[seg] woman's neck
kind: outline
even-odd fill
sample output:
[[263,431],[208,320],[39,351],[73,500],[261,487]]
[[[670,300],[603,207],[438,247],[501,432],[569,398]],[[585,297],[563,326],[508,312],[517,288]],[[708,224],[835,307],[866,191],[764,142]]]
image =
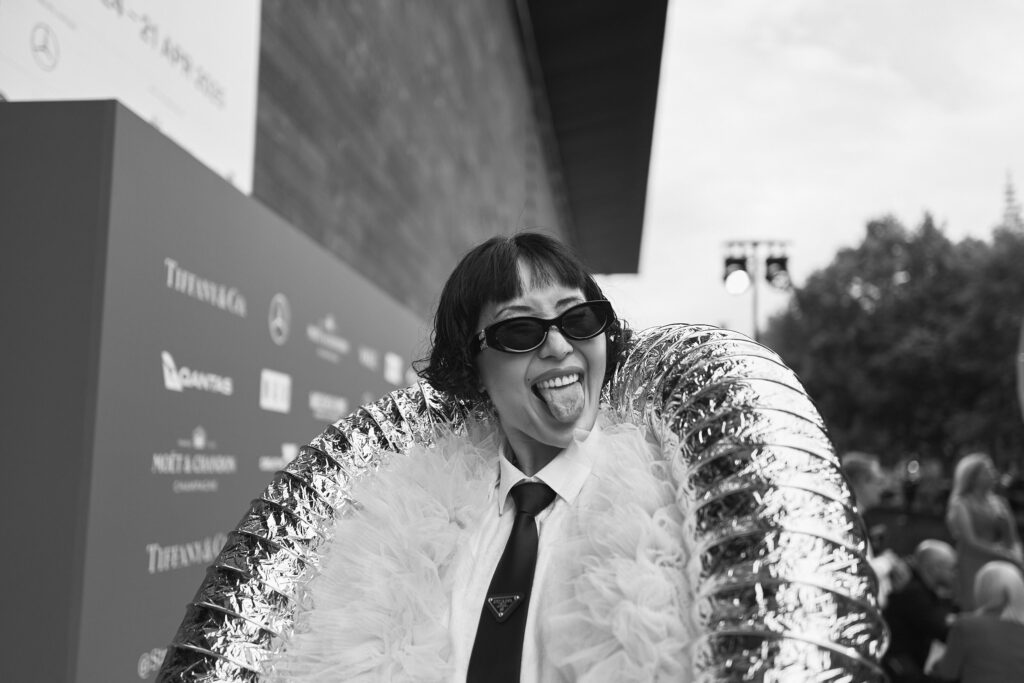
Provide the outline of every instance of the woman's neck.
[[556,446],[506,437],[508,452],[511,461],[527,476],[533,476],[560,454],[564,449]]

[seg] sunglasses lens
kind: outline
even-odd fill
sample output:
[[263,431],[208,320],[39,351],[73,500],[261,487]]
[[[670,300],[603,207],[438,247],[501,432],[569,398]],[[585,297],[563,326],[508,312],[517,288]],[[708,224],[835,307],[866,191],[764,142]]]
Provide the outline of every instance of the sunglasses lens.
[[604,306],[600,304],[584,304],[567,311],[563,318],[561,329],[569,336],[576,339],[586,339],[594,336],[603,330],[607,323],[608,317]]
[[542,342],[545,332],[544,326],[535,320],[523,319],[511,319],[493,328],[495,340],[503,347],[513,351],[523,351],[535,348]]

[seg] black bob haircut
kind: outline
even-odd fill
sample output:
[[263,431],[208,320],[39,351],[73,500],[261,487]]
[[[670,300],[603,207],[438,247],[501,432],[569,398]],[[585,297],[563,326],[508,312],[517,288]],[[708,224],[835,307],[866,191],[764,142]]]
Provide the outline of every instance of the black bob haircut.
[[[480,392],[472,339],[478,331],[477,326],[481,312],[487,304],[504,302],[523,295],[524,285],[519,276],[519,263],[529,266],[534,284],[543,285],[555,284],[581,290],[586,300],[606,299],[601,289],[576,255],[566,246],[552,237],[537,232],[520,232],[513,235],[493,237],[474,248],[465,255],[449,277],[442,291],[435,315],[429,355],[417,363],[419,372],[433,387],[464,401],[477,401],[483,398]],[[607,365],[603,382],[607,383],[624,354],[630,333],[628,326],[613,313],[613,320],[604,333],[608,341]]]

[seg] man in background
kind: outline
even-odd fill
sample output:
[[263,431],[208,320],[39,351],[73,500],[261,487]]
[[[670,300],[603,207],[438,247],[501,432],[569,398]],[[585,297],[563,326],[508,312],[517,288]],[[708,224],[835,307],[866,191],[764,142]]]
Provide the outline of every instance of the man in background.
[[890,628],[892,641],[883,661],[892,683],[917,683],[929,680],[924,674],[926,662],[934,641],[945,642],[949,628],[955,617],[956,609],[953,599],[956,577],[956,554],[954,548],[942,541],[929,539],[923,541],[917,546],[910,564],[911,575],[905,586],[892,592],[882,614]]

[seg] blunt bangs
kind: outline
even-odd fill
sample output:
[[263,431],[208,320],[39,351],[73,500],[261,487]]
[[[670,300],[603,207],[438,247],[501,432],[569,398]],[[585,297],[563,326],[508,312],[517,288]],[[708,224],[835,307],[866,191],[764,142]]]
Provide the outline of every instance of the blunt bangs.
[[[471,275],[472,289],[468,293],[474,300],[471,307],[475,309],[474,327],[482,309],[489,303],[497,304],[522,296],[528,287],[556,285],[580,289],[587,298],[603,298],[596,283],[578,260],[564,245],[547,236],[534,233],[521,233],[507,238],[497,238],[483,258],[466,265]],[[522,282],[519,267],[520,263],[527,265],[532,273],[532,282]],[[488,247],[489,241],[480,246]]]

